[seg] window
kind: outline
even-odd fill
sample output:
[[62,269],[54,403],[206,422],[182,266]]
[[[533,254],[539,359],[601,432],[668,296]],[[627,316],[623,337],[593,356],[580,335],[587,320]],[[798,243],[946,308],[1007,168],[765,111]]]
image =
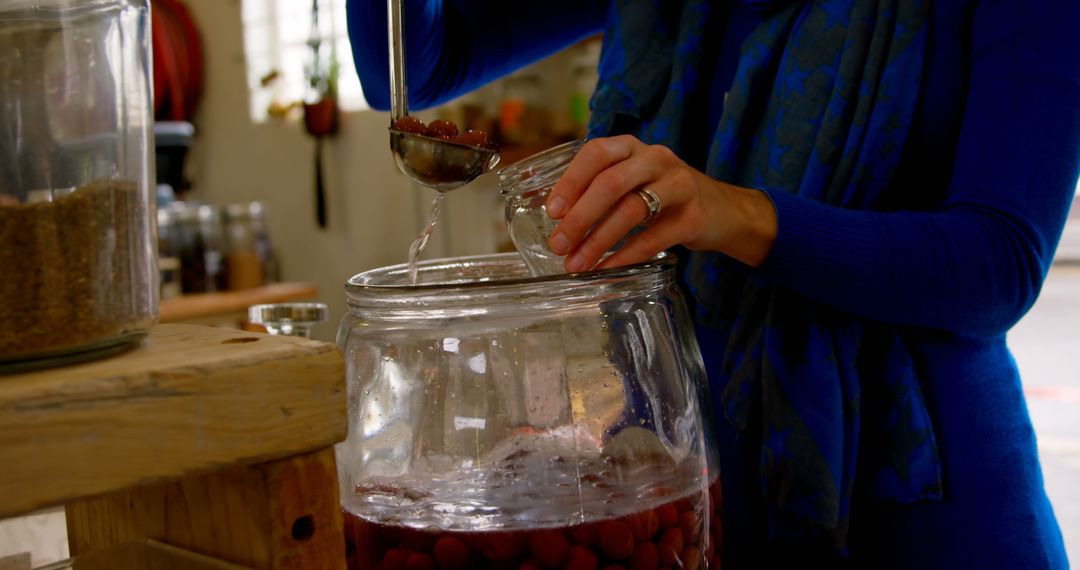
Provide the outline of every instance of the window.
[[[251,115],[256,122],[266,121],[272,107],[281,112],[302,101],[306,92],[305,69],[310,59],[310,49],[307,42],[312,33],[312,0],[243,0],[243,25]],[[338,93],[339,106],[344,110],[360,110],[368,108],[363,96],[353,62],[346,26],[345,0],[317,0],[319,7],[319,35],[328,46],[339,64]]]

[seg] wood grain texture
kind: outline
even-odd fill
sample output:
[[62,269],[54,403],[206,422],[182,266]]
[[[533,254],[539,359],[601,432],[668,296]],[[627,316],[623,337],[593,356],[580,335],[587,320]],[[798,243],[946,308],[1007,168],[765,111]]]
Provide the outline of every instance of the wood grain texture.
[[346,436],[346,401],[343,360],[339,349],[328,343],[188,325],[158,325],[143,347],[113,358],[77,366],[0,378],[0,518],[149,482],[172,479],[233,465],[256,463],[329,447]]
[[148,538],[242,566],[263,569],[343,569],[345,562],[342,512],[340,507],[333,450],[329,449],[257,465],[236,467],[186,478],[175,482],[141,486],[70,504],[67,508],[68,537],[72,554],[77,556],[113,547],[132,540]]
[[[79,556],[77,562],[72,566],[68,566],[70,559],[63,562],[57,567],[66,570],[123,570],[128,569],[151,570],[251,570],[250,567],[238,565],[155,541],[146,539],[126,543],[115,548],[101,550]],[[48,565],[46,569],[53,569],[55,565]]]
[[307,283],[277,283],[245,290],[198,294],[190,294],[160,301],[160,322],[167,323],[188,322],[222,315],[245,314],[250,305],[311,300],[317,297],[318,289],[315,285]]

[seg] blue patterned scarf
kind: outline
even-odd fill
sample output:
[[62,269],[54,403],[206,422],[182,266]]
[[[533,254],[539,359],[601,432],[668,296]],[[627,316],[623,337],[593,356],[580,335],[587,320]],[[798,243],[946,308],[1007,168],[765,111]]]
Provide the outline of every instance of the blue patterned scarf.
[[[924,62],[929,0],[741,0],[768,15],[745,43],[736,76],[706,158],[692,131],[701,124],[692,114],[694,96],[707,86],[709,70],[703,70],[703,45],[713,4],[707,0],[617,0],[605,38],[590,135],[633,133],[645,141],[667,145],[684,157],[700,155],[709,176],[745,187],[782,190],[839,207],[870,210],[881,204],[894,178],[916,106]],[[856,478],[877,497],[903,503],[941,497],[941,470],[935,438],[914,365],[896,328],[855,317],[770,284],[766,271],[756,271],[717,253],[694,253],[687,274],[699,324],[728,332],[725,346],[702,346],[703,352],[723,351],[722,370],[709,370],[713,387],[722,387],[722,410],[745,441],[752,441],[772,537],[825,535],[837,551],[845,548]]]

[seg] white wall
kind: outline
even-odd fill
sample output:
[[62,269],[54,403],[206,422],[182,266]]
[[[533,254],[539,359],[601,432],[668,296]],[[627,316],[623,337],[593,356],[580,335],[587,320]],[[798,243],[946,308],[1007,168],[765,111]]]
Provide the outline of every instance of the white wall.
[[[365,269],[405,262],[409,245],[421,227],[434,191],[412,185],[396,168],[388,151],[387,114],[368,111],[343,115],[339,137],[324,144],[324,173],[327,193],[328,229],[320,230],[314,221],[314,142],[304,134],[302,125],[277,122],[255,125],[249,117],[240,0],[187,0],[202,35],[207,54],[206,89],[195,123],[198,131],[188,170],[193,182],[193,197],[218,204],[262,200],[268,203],[272,240],[282,263],[284,280],[313,282],[320,287],[320,300],[330,306],[331,322],[317,327],[316,338],[332,340],[345,307],[342,286],[347,277]],[[444,202],[444,216],[423,258],[490,252],[495,248],[498,197],[491,174],[473,185],[454,191]]]

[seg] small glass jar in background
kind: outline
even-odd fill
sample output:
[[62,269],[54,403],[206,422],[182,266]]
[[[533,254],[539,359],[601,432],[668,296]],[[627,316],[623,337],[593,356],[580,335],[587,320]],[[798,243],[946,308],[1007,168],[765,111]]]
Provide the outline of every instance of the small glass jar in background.
[[167,208],[160,208],[157,213],[158,225],[158,268],[160,275],[160,296],[162,300],[178,297],[182,294],[181,281],[181,265],[177,249],[177,238],[176,221],[172,211]]
[[176,251],[181,264],[181,286],[183,293],[187,294],[212,292],[225,290],[227,285],[223,262],[224,250],[220,211],[216,206],[187,202],[175,202],[168,207],[175,218]]
[[233,204],[225,207],[225,232],[226,248],[225,263],[229,290],[239,290],[259,287],[273,280],[273,269],[272,256],[266,219],[266,207],[264,202],[256,202]]
[[584,140],[577,140],[548,149],[498,171],[501,196],[505,198],[504,216],[510,238],[531,273],[535,276],[565,273],[564,258],[551,251],[547,244],[549,237],[558,223],[547,215],[546,199],[552,188],[568,167],[571,161],[583,144]]
[[147,0],[11,0],[0,3],[0,277],[0,372],[62,364],[104,356],[135,345],[157,321],[159,296],[154,227],[156,219],[152,185],[152,104],[150,74],[149,6]]

